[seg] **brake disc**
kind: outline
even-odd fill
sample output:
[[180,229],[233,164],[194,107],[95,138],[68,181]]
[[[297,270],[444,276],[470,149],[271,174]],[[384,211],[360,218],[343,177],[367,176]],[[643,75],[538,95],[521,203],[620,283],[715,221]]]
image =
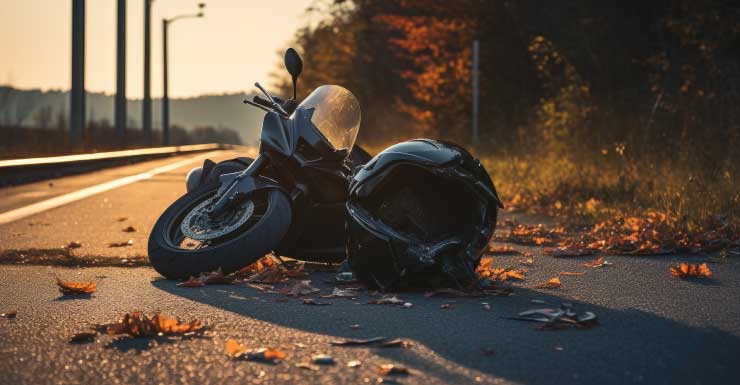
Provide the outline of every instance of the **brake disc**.
[[211,218],[207,210],[210,205],[216,200],[215,196],[200,203],[190,211],[180,225],[182,233],[187,237],[199,241],[208,241],[222,237],[240,228],[243,224],[247,222],[254,212],[255,203],[251,200],[246,200],[233,209],[216,218]]

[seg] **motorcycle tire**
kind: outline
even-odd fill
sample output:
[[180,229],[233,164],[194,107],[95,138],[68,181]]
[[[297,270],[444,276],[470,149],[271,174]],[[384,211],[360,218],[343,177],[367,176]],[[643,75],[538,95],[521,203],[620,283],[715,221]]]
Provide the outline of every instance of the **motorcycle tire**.
[[[220,269],[225,274],[236,271],[254,262],[276,248],[290,227],[292,213],[290,200],[283,191],[275,189],[258,190],[253,197],[261,217],[253,221],[248,220],[237,229],[219,239],[214,240],[214,244],[199,249],[185,249],[180,246],[185,237],[180,229],[181,224],[187,214],[200,203],[216,194],[219,185],[216,181],[203,185],[181,197],[165,210],[156,223],[150,235],[148,245],[149,260],[155,270],[168,279],[180,279]],[[256,207],[251,216],[258,212]]]

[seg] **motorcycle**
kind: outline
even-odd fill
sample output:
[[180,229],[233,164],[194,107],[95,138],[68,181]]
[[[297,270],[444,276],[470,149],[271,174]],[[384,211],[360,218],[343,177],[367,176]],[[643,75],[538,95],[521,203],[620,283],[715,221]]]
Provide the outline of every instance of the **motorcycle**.
[[296,99],[298,78],[303,68],[302,60],[295,50],[287,49],[285,56],[285,66],[292,78],[293,97],[285,100],[271,94],[259,84],[254,84],[266,97],[257,96],[243,102],[266,111],[260,135],[259,152],[257,158],[243,160],[244,170],[200,178],[205,182],[193,187],[164,211],[156,223],[150,235],[148,247],[150,263],[162,275],[171,279],[184,278],[204,272],[220,269],[225,273],[233,272],[272,252],[280,255],[327,262],[339,261],[345,258],[345,207],[352,170],[368,161],[371,157],[355,143],[361,120],[360,106],[355,96],[344,87],[333,85],[320,86],[299,104]]

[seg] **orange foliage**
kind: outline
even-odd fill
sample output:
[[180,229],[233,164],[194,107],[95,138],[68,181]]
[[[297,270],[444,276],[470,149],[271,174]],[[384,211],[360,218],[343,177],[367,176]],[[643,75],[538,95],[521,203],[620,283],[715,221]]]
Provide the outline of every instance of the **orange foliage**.
[[59,287],[59,291],[64,295],[92,294],[96,291],[96,282],[66,282],[61,280],[57,278],[57,284]]
[[683,278],[691,277],[708,278],[712,278],[713,275],[711,271],[708,267],[706,263],[696,264],[680,263],[680,265],[672,267],[669,270],[673,276]]

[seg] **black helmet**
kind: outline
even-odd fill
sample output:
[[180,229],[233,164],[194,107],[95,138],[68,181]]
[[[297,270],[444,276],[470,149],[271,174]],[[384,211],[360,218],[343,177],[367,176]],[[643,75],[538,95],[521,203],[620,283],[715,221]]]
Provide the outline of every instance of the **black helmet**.
[[429,287],[441,285],[454,285],[464,288],[475,282],[475,269],[494,231],[498,208],[502,207],[494,186],[482,165],[463,148],[450,143],[426,139],[417,139],[396,144],[384,150],[356,172],[350,184],[350,192],[347,204],[349,234],[347,250],[349,264],[357,277],[372,286],[384,290],[407,287]]

